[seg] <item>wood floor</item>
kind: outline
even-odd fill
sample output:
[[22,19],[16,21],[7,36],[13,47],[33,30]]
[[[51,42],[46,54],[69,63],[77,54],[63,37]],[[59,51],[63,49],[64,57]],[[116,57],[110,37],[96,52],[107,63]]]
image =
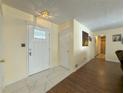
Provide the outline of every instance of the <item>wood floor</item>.
[[120,68],[120,64],[111,62],[102,62],[105,60],[99,59],[94,59],[74,73],[72,74],[68,77],[53,88],[49,91],[46,93],[122,93],[123,89],[122,86],[123,88],[123,77],[122,72]]

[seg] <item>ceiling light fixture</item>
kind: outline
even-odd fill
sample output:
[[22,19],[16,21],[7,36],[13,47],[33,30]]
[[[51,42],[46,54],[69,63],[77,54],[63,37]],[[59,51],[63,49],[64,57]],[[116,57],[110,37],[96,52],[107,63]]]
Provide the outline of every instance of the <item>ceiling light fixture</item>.
[[40,16],[42,16],[44,18],[48,18],[49,16],[49,11],[48,10],[44,10],[40,12]]

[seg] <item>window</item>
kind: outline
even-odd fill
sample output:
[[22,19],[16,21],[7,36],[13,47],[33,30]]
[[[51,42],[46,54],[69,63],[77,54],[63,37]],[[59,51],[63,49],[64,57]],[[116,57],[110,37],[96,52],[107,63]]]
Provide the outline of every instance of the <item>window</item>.
[[42,31],[38,29],[34,29],[34,38],[37,39],[46,39],[46,35],[45,31]]

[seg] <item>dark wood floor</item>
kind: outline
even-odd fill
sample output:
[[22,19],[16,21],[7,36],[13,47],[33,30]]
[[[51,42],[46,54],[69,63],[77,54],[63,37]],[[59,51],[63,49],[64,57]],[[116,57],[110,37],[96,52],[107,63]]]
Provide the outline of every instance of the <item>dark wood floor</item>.
[[120,68],[120,65],[118,63],[108,62],[102,62],[105,60],[99,59],[94,59],[74,73],[72,74],[68,77],[53,88],[49,91],[46,93],[122,93],[123,89],[122,86],[123,88],[123,77],[122,72]]

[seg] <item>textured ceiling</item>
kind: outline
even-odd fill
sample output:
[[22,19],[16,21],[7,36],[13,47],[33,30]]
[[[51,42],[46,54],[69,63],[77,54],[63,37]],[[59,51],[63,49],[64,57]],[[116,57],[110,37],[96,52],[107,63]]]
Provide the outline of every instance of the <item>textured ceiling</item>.
[[78,20],[80,22],[86,26],[91,30],[94,31],[98,30],[102,30],[111,28],[118,27],[122,26],[123,8],[123,0],[3,0],[3,4],[4,3],[11,6],[21,10],[35,15],[40,11],[46,9],[50,11],[52,18],[50,19],[49,20],[57,24],[63,23],[65,21],[70,20],[74,18]]

